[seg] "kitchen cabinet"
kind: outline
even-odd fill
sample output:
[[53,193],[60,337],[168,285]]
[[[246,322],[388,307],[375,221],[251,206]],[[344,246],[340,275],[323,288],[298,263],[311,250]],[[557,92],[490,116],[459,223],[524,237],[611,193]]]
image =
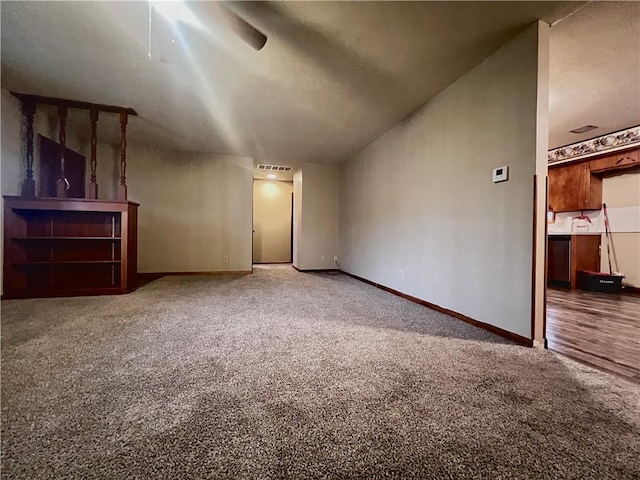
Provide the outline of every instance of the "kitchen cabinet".
[[548,247],[547,280],[549,285],[564,287],[575,289],[578,285],[578,278],[579,272],[585,270],[600,271],[600,252],[601,234],[586,234],[578,235],[569,235],[548,235]]
[[624,152],[619,152],[593,160],[589,163],[591,172],[597,174],[613,171],[627,169],[636,167],[640,167],[640,149],[636,149],[634,150],[628,150]]
[[589,210],[596,210],[602,208],[602,179],[592,174],[590,169],[589,162],[564,165],[549,168],[548,174],[549,178],[549,209],[555,212],[559,212]]

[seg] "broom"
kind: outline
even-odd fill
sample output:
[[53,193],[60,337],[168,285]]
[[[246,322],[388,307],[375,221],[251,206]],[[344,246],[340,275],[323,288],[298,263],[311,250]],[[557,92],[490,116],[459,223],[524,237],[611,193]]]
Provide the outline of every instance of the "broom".
[[610,275],[614,275],[613,274],[610,245],[611,241],[611,234],[610,230],[607,210],[606,203],[603,203],[604,222],[605,226],[605,237],[607,249],[609,272]]

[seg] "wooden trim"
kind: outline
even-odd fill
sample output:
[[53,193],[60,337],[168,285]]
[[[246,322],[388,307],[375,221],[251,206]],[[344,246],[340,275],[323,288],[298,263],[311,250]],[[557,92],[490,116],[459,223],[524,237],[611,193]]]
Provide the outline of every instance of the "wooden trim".
[[537,257],[537,216],[538,212],[537,203],[538,196],[537,195],[537,174],[533,174],[533,209],[532,248],[531,292],[531,326],[530,335],[534,340],[535,336],[536,316],[536,279]]
[[90,109],[90,147],[91,152],[90,163],[91,169],[89,190],[89,194],[88,198],[94,199],[98,199],[97,169],[97,124],[99,116],[99,112],[95,106]]
[[33,177],[33,167],[34,159],[33,155],[34,149],[34,130],[33,126],[34,122],[34,117],[36,108],[34,103],[30,101],[22,101],[22,109],[23,115],[26,121],[26,133],[25,137],[26,147],[26,177],[22,185],[21,193],[24,198],[35,198],[35,181]]
[[129,205],[139,206],[137,202],[118,201],[94,199],[73,199],[52,197],[32,199],[27,199],[17,196],[3,196],[4,199],[11,202],[11,208],[16,209],[45,210],[95,211],[126,211]]
[[[332,272],[339,272],[342,270],[336,269],[301,269],[297,267],[294,265],[292,265],[293,268],[299,272],[304,273],[311,273]],[[347,272],[342,272],[345,273]]]
[[[544,244],[544,276],[543,309],[543,332],[544,348],[547,348],[546,330],[547,326],[547,308],[548,270],[547,272],[548,264],[548,223],[545,217],[544,228],[544,237],[545,235]],[[549,185],[549,181],[548,176],[545,176],[545,216],[549,209],[548,199]]]
[[19,299],[47,298],[62,297],[94,296],[111,295],[120,295],[129,293],[118,287],[106,287],[104,288],[70,289],[42,290],[38,290],[26,292],[25,291],[15,292],[3,293],[2,300]]
[[137,275],[139,279],[148,279],[154,280],[166,276],[195,276],[218,275],[246,274],[254,273],[250,270],[235,270],[233,271],[191,271],[169,272],[138,272]]
[[71,108],[85,110],[97,109],[97,111],[101,111],[113,113],[119,113],[124,110],[127,114],[136,116],[137,112],[132,108],[86,102],[60,98],[49,97],[13,92],[9,92],[15,97],[23,101],[28,101],[39,104],[58,106],[64,106]]
[[471,318],[467,316],[449,309],[401,292],[342,270],[340,272],[358,280],[418,304],[448,315],[477,327],[483,329],[521,345],[529,347],[533,347],[533,341],[525,337],[492,325]]
[[628,285],[623,285],[622,290],[623,293],[633,294],[636,295],[640,295],[640,287],[636,287]]
[[128,121],[128,117],[126,111],[120,111],[120,129],[121,133],[120,148],[120,183],[118,191],[118,196],[121,201],[126,201],[128,197],[126,179],[126,166],[127,168],[126,155],[127,144],[126,135],[126,130]]

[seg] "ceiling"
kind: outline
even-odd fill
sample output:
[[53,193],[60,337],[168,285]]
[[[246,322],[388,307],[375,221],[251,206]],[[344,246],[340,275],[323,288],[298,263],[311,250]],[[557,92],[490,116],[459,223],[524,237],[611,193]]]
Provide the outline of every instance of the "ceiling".
[[[592,2],[571,16],[552,27],[550,43],[550,76],[549,147],[555,148],[640,124],[640,2]],[[586,125],[592,125],[600,127],[583,134],[576,134],[569,131]]]
[[[149,19],[148,2],[2,2],[2,86],[8,90],[133,107],[140,113],[129,122],[129,140],[171,149],[251,156],[255,162],[295,166],[303,162],[339,162],[357,152],[539,18],[553,25],[551,61],[550,147],[582,139],[566,131],[590,123],[601,126],[602,133],[639,123],[638,54],[640,45],[638,3],[532,2],[243,2],[227,4],[270,38],[262,51],[253,50],[206,15],[207,3],[191,4],[201,15],[202,28],[179,24],[172,44],[170,25],[155,14],[152,24],[152,57],[148,58]],[[117,121],[100,121],[101,136],[117,139]]]

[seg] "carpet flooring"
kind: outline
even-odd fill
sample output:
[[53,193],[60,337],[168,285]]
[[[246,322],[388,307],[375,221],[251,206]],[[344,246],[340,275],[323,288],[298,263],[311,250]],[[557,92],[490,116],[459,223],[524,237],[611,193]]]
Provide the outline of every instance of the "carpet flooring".
[[153,281],[127,296],[2,301],[2,479],[209,479],[344,478],[637,479],[640,475],[640,431],[639,386],[546,351],[517,346],[491,334],[343,275],[305,274],[287,267],[257,268],[253,275],[180,277],[170,276]]

